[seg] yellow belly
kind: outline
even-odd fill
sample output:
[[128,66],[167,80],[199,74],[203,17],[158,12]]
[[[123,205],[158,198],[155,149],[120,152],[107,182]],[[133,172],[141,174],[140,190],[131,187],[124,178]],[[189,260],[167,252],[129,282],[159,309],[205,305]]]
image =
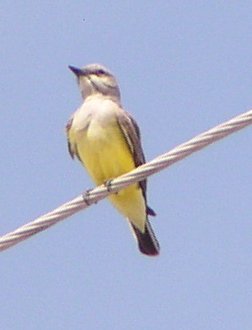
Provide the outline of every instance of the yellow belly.
[[[118,124],[116,122],[103,128],[100,124],[96,122],[91,124],[90,124],[87,130],[77,132],[75,136],[76,143],[79,156],[93,180],[98,185],[102,184],[109,180],[121,175],[135,168],[134,160]],[[146,218],[146,208],[143,196],[138,184],[134,184],[115,194],[109,196],[109,199],[116,208],[135,225],[143,232]]]

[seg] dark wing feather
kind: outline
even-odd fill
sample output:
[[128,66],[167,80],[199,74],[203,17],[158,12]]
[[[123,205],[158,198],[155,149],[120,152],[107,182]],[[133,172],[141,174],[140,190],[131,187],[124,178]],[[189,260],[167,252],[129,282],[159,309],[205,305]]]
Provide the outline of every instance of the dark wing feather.
[[81,161],[78,153],[76,145],[71,144],[69,137],[69,132],[71,128],[73,120],[73,117],[71,117],[67,123],[66,128],[67,140],[68,150],[71,157],[73,159],[75,155],[77,156],[80,161]]
[[71,158],[75,158],[74,157],[75,154],[73,149],[72,148],[69,137],[69,132],[72,125],[73,119],[74,118],[70,118],[66,125],[66,126],[67,142],[69,154],[70,154]]
[[[118,123],[123,133],[124,137],[131,152],[132,153],[135,165],[137,167],[145,163],[145,158],[142,147],[141,143],[141,139],[140,130],[136,122],[131,116],[131,115],[126,112],[121,112],[118,116]],[[139,182],[139,185],[142,191],[145,200],[146,202],[146,195],[147,183],[146,179]],[[147,207],[147,214],[154,216],[156,215],[154,211],[148,206]]]

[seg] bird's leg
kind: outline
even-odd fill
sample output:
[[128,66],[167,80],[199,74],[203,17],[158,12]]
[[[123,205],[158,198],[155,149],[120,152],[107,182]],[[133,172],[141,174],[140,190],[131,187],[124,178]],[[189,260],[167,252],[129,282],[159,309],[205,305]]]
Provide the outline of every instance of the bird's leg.
[[[106,180],[104,183],[104,187],[105,186],[108,192],[111,192],[111,188],[113,179],[108,179],[110,180]],[[114,194],[117,194],[119,192],[114,192]]]
[[86,192],[82,194],[83,201],[89,206],[91,203],[89,201],[90,191],[91,193],[92,189],[88,189],[87,191],[86,189]]

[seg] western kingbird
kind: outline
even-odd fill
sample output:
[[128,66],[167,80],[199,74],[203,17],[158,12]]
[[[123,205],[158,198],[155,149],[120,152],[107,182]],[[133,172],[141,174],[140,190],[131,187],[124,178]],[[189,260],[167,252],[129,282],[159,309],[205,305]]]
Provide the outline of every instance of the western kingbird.
[[[119,87],[115,78],[106,68],[98,64],[92,64],[80,69],[69,65],[69,67],[77,77],[78,84],[83,98],[83,103],[72,116],[68,122],[66,127],[69,151],[72,158],[77,157],[87,170],[96,185],[101,185],[116,177],[132,170],[145,162],[145,160],[140,139],[140,131],[135,121],[121,106]],[[127,218],[137,240],[140,251],[145,254],[151,256],[158,255],[159,251],[159,245],[148,219],[148,215],[154,216],[155,212],[151,208],[147,206],[146,197],[146,179],[124,189],[108,197],[117,210]]]

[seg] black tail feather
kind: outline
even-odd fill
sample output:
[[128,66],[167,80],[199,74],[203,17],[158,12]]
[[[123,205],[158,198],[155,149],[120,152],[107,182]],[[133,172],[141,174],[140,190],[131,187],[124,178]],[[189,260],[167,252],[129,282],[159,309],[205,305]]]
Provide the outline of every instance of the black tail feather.
[[152,228],[148,220],[149,219],[147,219],[145,227],[145,232],[143,233],[131,223],[131,225],[134,231],[134,233],[138,242],[138,246],[140,251],[144,254],[151,256],[155,256],[159,254],[160,248],[159,244]]

